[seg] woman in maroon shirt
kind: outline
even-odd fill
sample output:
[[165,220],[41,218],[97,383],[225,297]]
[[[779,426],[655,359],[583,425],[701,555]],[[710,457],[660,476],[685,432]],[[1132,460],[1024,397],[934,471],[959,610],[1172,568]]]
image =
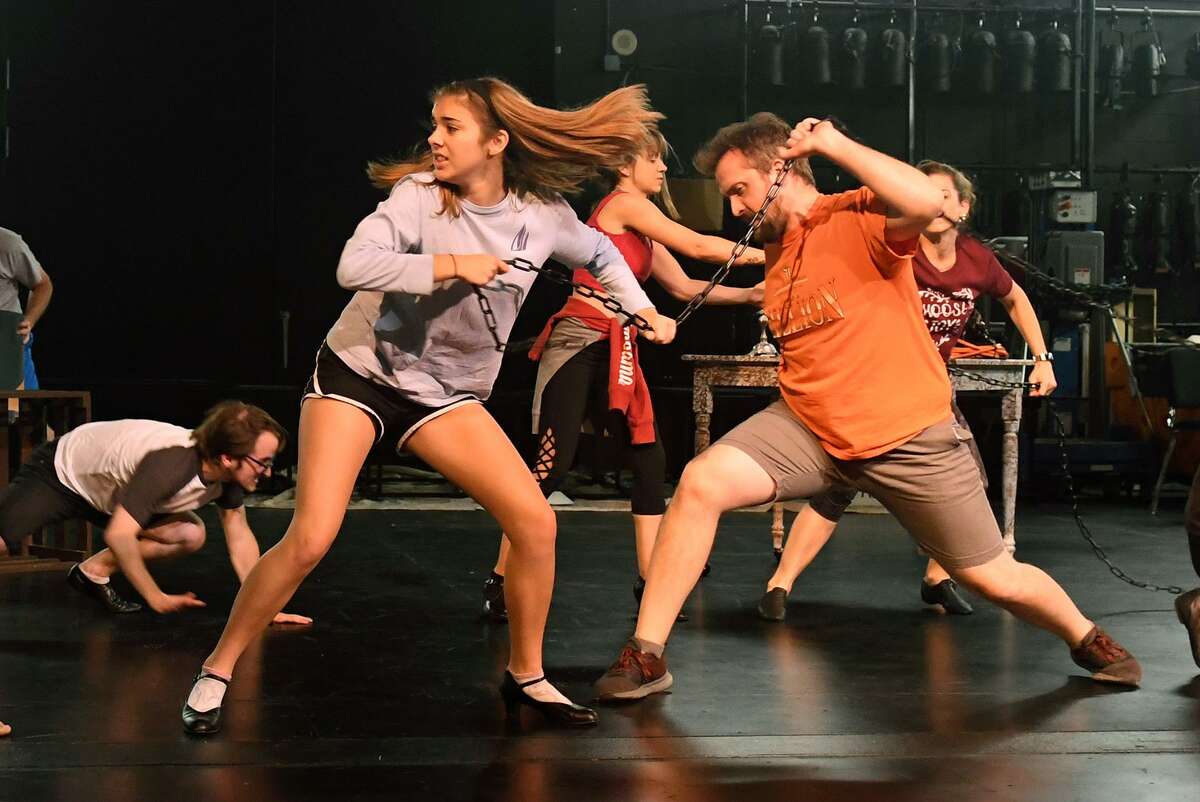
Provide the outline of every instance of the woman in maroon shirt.
[[[963,230],[973,208],[976,197],[972,182],[960,171],[947,164],[927,160],[917,165],[942,191],[945,202],[941,216],[933,220],[922,234],[912,264],[927,327],[944,361],[948,361],[975,308],[976,301],[982,294],[997,298],[1029,345],[1035,363],[1028,380],[1036,385],[1030,396],[1048,396],[1056,387],[1051,355],[1047,351],[1039,323],[1025,292],[1008,275],[989,248]],[[815,498],[795,518],[783,553],[758,607],[760,617],[780,622],[785,617],[787,596],[795,580],[827,542],[856,492],[852,489],[835,487]],[[920,591],[923,602],[941,605],[947,613],[966,615],[974,610],[960,593],[957,585],[934,559],[929,559]],[[987,478],[973,439],[968,441],[986,487]],[[957,406],[952,407],[963,431],[970,431]]]
[[[665,456],[655,422],[647,387],[638,364],[636,335],[597,300],[576,291],[547,325],[529,355],[540,362],[533,404],[533,427],[540,443],[532,472],[547,497],[558,488],[572,466],[580,427],[589,412],[619,441],[633,468],[631,502],[638,566],[634,592],[638,598],[664,509]],[[689,278],[668,248],[699,260],[721,264],[729,258],[734,244],[723,238],[699,234],[673,220],[677,215],[665,185],[667,141],[655,131],[638,157],[609,171],[611,192],[597,204],[587,223],[607,235],[616,245],[641,283],[653,277],[670,295],[681,301],[690,300],[707,282]],[[503,537],[497,561],[484,586],[484,611],[495,620],[505,618],[503,581],[509,542]],[[749,288],[717,286],[707,300],[715,304],[761,304],[762,284]],[[749,247],[736,262],[740,265],[762,265],[763,251]],[[603,290],[586,270],[575,270],[575,280],[598,292]]]

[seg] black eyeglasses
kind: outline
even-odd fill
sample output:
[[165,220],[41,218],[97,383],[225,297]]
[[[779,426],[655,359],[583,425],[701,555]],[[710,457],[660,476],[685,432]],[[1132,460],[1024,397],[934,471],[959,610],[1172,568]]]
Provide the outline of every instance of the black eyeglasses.
[[243,459],[247,460],[259,468],[261,473],[271,472],[273,468],[273,463],[270,461],[261,461],[250,455],[245,455]]

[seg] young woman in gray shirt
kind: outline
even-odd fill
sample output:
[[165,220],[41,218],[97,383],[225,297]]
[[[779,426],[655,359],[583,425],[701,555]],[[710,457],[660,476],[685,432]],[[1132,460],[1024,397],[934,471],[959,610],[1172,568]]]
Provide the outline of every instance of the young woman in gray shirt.
[[[370,166],[374,182],[390,189],[388,198],[360,224],[345,247],[337,269],[339,284],[356,292],[322,345],[301,408],[296,513],[283,539],[261,559],[244,582],[220,641],[206,660],[183,709],[184,729],[196,735],[218,731],[222,698],[238,658],[326,553],[338,532],[357,475],[373,443],[383,438],[417,455],[492,513],[511,542],[506,590],[511,628],[510,658],[501,691],[512,711],[519,703],[535,707],[554,722],[574,727],[595,724],[596,712],[569,701],[542,676],[542,641],[554,580],[556,518],[518,452],[480,403],[489,395],[502,359],[492,335],[505,340],[536,274],[511,269],[505,260],[519,257],[539,266],[549,259],[587,267],[615,300],[650,323],[647,339],[665,343],[674,338],[674,320],[658,316],[615,246],[601,233],[581,223],[561,197],[636,150],[660,115],[650,110],[642,86],[619,89],[583,108],[565,112],[538,106],[501,80],[486,78],[453,83],[434,92],[432,133],[425,152],[409,161]],[[495,331],[490,331],[476,291],[490,304]]]

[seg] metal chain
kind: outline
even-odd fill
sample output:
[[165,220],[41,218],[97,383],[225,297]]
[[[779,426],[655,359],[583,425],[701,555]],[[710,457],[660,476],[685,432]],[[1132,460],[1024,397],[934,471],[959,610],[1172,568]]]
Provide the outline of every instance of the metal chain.
[[[1039,384],[1025,381],[1015,382],[998,379],[971,371],[948,363],[947,368],[949,373],[972,379],[982,383],[1002,388],[1027,390],[1036,388]],[[1003,349],[1002,345],[993,338],[987,328],[987,324],[983,319],[977,308],[974,308],[966,326],[974,329],[974,333],[979,335],[990,345],[997,349]]]
[[[717,270],[704,288],[691,299],[676,319],[677,325],[683,324],[706,300],[709,295],[727,276],[736,261],[747,249],[752,238],[763,221],[770,206],[778,195],[795,160],[786,160],[769,188],[762,204],[752,218],[744,235],[735,245],[728,260]],[[625,317],[641,331],[653,331],[652,326],[640,315],[624,310],[617,301],[607,294],[588,286],[574,281],[570,273],[548,265],[538,266],[524,259],[514,258],[505,261],[513,268],[542,275],[555,282],[569,287],[581,295],[598,301],[608,310]],[[474,285],[473,289],[488,328],[492,335],[497,351],[504,352],[507,347],[498,334],[498,325],[494,311],[480,287]]]
[[[1080,515],[1079,502],[1070,470],[1069,456],[1066,447],[1066,433],[1052,400],[1047,398],[1050,415],[1054,422],[1058,439],[1061,464],[1071,502],[1073,518],[1081,535],[1089,545],[1096,557],[1106,565],[1111,573],[1119,579],[1135,587],[1154,592],[1182,593],[1183,589],[1177,586],[1161,586],[1132,578],[1110,560],[1104,550],[1096,541]],[[1108,304],[1094,301],[1091,297],[1066,287],[1060,281],[1041,272],[1030,263],[1011,257],[1025,269],[1028,276],[1046,278],[1045,284],[1066,295],[1081,297],[1079,302],[1089,307],[1110,311]],[[997,379],[970,371],[948,364],[949,373],[967,377],[985,384],[1008,389],[1031,389],[1039,385],[1031,382],[1014,382]],[[968,324],[976,326],[976,331],[991,345],[999,347],[998,343],[991,337],[981,316],[976,308]]]
[[[676,324],[681,325],[700,307],[705,303],[709,295],[728,275],[737,259],[744,253],[770,207],[778,195],[795,161],[789,158],[784,163],[767,192],[762,204],[751,219],[746,232],[734,246],[728,259],[714,274],[705,287],[692,298],[676,318]],[[570,276],[545,266],[540,268],[523,259],[506,260],[512,266],[518,269],[539,273],[558,283],[569,286],[583,296],[597,300],[607,309],[627,317],[633,325],[646,332],[653,329],[644,318],[626,311],[608,295],[573,281]],[[498,351],[504,351],[506,346],[499,338],[494,313],[479,287],[475,287],[475,292]],[[839,121],[827,117],[842,130]]]
[[1022,269],[1029,281],[1033,290],[1041,290],[1068,299],[1077,305],[1086,308],[1109,312],[1113,301],[1128,301],[1129,288],[1105,285],[1094,287],[1083,285],[1072,286],[1047,273],[1029,261],[1016,256],[989,242],[988,244],[1000,261],[1012,264]]
[[[1091,548],[1096,557],[1104,563],[1112,574],[1122,581],[1135,587],[1152,592],[1165,592],[1177,595],[1183,592],[1183,588],[1173,585],[1163,586],[1135,579],[1127,574],[1110,560],[1104,550],[1097,542],[1080,515],[1079,500],[1070,471],[1069,457],[1066,447],[1066,433],[1052,401],[1047,397],[1050,414],[1055,426],[1059,446],[1061,465],[1071,503],[1073,518],[1081,535]],[[947,367],[950,373],[963,376],[997,387],[1011,389],[1030,389],[1037,384],[1026,382],[1013,382],[996,379],[951,365]]]
[[1163,586],[1135,579],[1127,574],[1110,560],[1104,550],[1096,541],[1080,516],[1078,500],[1069,468],[1069,463],[1065,440],[1065,430],[1051,401],[1049,412],[1054,421],[1059,443],[1062,470],[1067,483],[1068,492],[1071,500],[1073,517],[1080,533],[1090,546],[1096,557],[1103,562],[1114,576],[1132,586],[1152,592],[1166,592],[1175,595],[1183,593],[1183,587],[1171,585]]
[[764,219],[769,208],[781,190],[783,184],[795,160],[789,159],[784,163],[775,179],[769,188],[762,204],[751,219],[747,230],[740,240],[735,244],[727,261],[717,270],[704,288],[692,298],[676,318],[677,324],[682,324],[701,306],[705,303],[709,295],[727,276],[736,261],[745,251],[754,235]]
[[506,350],[506,344],[501,339],[498,332],[498,322],[489,301],[478,286],[473,285],[472,287],[485,320],[485,323],[491,334],[494,341],[495,350],[502,353]]
[[981,374],[973,372],[957,366],[949,365],[948,372],[952,374],[972,379],[992,386],[1009,389],[1033,389],[1039,386],[1037,383],[1027,382],[1015,382],[998,379]]
[[[541,275],[554,282],[571,288],[582,296],[599,301],[602,306],[615,314],[624,316],[629,324],[645,332],[653,331],[651,324],[643,317],[636,313],[625,310],[620,303],[607,294],[573,280],[572,274],[564,269],[549,265],[538,266],[528,260],[518,257],[504,261],[512,268]],[[508,346],[500,338],[497,319],[489,301],[479,286],[472,286],[488,328],[493,338],[497,352],[504,352]]]

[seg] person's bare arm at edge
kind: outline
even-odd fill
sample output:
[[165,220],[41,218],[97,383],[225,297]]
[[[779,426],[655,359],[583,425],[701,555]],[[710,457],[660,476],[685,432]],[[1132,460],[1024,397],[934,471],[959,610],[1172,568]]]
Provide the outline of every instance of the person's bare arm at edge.
[[880,205],[879,211],[887,214],[886,237],[889,242],[904,242],[917,237],[931,221],[941,214],[943,201],[940,191],[926,176],[914,167],[856,142],[840,132],[831,121],[807,118],[795,126],[780,153],[781,159],[803,158],[815,155],[823,156],[853,174],[866,186],[874,192]]
[[[219,508],[219,518],[224,532],[231,563],[240,582],[244,582],[246,577],[260,558],[260,547],[247,519],[245,505],[230,509]],[[277,625],[310,625],[313,621],[311,617],[295,614],[279,612],[270,623]]]
[[[1026,293],[1014,282],[1009,293],[999,299],[1006,309],[1010,317],[1028,344],[1033,354],[1041,354],[1047,351],[1040,324]],[[1058,385],[1051,362],[1045,361],[1038,361],[1030,372],[1028,380],[1037,385],[1031,390],[1030,397],[1049,396]]]
[[[655,242],[652,250],[651,273],[657,282],[675,299],[686,303],[703,290],[707,282],[690,278],[676,259],[661,243]],[[743,288],[720,285],[715,286],[706,300],[710,304],[752,304],[762,307],[764,284],[760,282],[753,287]]]

